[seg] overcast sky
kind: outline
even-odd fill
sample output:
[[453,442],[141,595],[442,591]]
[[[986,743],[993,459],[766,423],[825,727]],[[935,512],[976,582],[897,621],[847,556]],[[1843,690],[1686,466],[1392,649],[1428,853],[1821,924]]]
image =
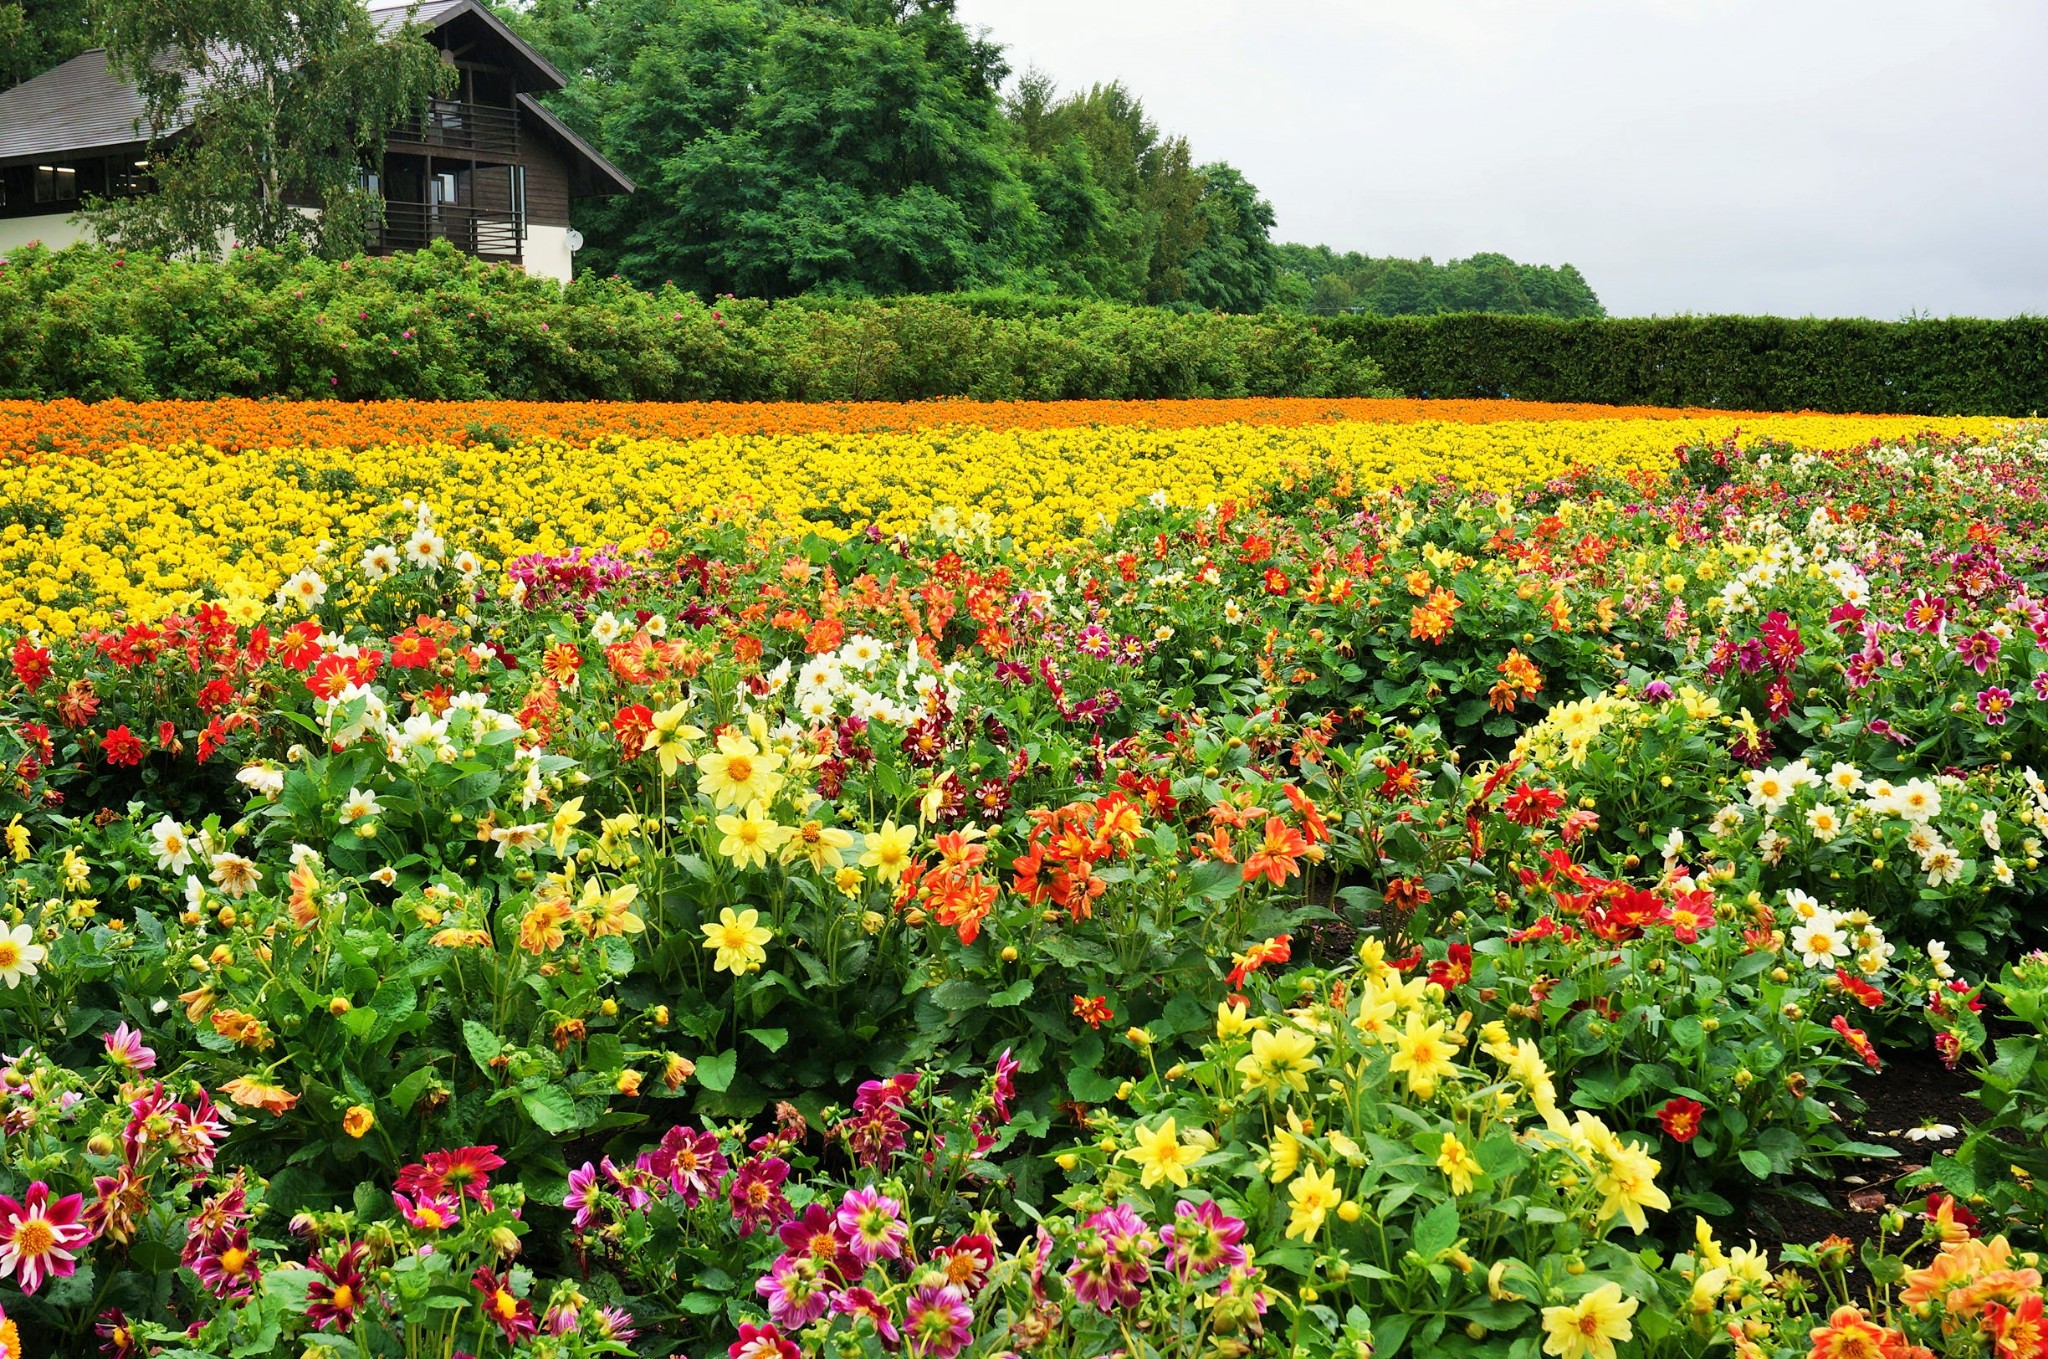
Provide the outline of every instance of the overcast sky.
[[1014,68],[1040,67],[1066,89],[1122,78],[1163,128],[1189,137],[1196,157],[1234,162],[1276,206],[1279,239],[1440,260],[1492,249],[1527,262],[1576,264],[1614,315],[1731,312],[1863,316],[2048,314],[2048,0],[1090,0],[958,0],[961,17],[1006,44]]

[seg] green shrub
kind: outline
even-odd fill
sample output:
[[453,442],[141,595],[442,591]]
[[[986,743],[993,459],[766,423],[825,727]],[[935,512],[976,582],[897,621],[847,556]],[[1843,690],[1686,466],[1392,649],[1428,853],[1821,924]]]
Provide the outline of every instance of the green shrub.
[[1327,333],[1354,342],[1378,362],[1390,384],[1409,396],[1532,400],[1755,410],[2021,415],[2048,409],[2048,317],[1928,320],[1894,322],[1730,316],[1568,320],[1531,316],[1459,314],[1428,317],[1324,317]]
[[996,294],[898,299],[702,300],[671,287],[642,292],[616,279],[582,279],[567,287],[466,257],[444,245],[414,254],[331,263],[276,252],[238,251],[224,263],[171,261],[84,246],[53,252],[30,246],[0,263],[0,398],[201,398],[228,396],[365,399],[910,400],[946,396],[1016,399],[1360,395],[1379,391],[1379,372],[1358,346],[1302,316],[1194,314]]

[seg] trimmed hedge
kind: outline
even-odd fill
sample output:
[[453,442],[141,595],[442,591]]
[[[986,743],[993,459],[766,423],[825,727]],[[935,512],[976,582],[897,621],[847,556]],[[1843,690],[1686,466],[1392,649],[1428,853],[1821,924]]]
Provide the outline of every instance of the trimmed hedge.
[[1428,317],[1325,317],[1328,332],[1357,341],[1380,365],[1388,383],[1410,397],[1478,398],[1760,410],[2024,416],[2048,410],[2048,318],[1925,320],[1896,322],[1725,316],[1658,319],[1577,319],[1463,314]]
[[337,263],[245,250],[222,262],[175,262],[81,246],[55,252],[29,247],[0,262],[0,398],[337,397],[347,399],[911,400],[944,396],[1008,399],[1342,396],[1383,392],[1377,370],[1356,343],[1332,337],[1306,316],[1189,314],[1088,302],[1043,307],[998,296],[891,300],[805,299],[775,303],[722,297],[708,304],[671,286],[645,293],[616,280],[584,279],[567,288],[440,247],[414,254]]

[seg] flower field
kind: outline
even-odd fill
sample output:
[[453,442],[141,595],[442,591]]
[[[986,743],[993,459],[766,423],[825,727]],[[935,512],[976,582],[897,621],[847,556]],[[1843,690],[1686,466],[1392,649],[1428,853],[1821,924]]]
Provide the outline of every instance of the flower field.
[[[1270,401],[1056,407],[0,406],[7,914],[0,921],[0,1342],[13,1354],[413,1356],[1098,1356],[2012,1357],[2048,1354],[2042,1273],[2048,1168],[2048,864],[2048,430],[2010,422]],[[1898,1124],[1867,1110],[1921,1079],[1976,1091],[1960,1123]]]
[[[1929,422],[1914,418],[1710,415],[1656,409],[1616,419],[1590,407],[1538,407],[1535,418],[1512,403],[1297,400],[886,406],[522,406],[512,403],[291,406],[271,402],[0,405],[0,447],[23,453],[0,470],[0,627],[39,627],[59,636],[129,618],[153,620],[212,599],[247,624],[301,566],[332,572],[332,554],[403,537],[406,501],[433,506],[439,533],[471,550],[476,569],[589,544],[640,549],[671,520],[745,507],[792,531],[841,538],[868,524],[890,534],[922,529],[936,506],[956,506],[976,533],[1030,558],[1083,541],[1147,495],[1198,508],[1236,498],[1308,468],[1332,468],[1363,489],[1446,476],[1471,489],[1500,492],[1588,467],[1616,474],[1662,468],[1677,437],[1724,437],[1741,429],[1823,448],[1856,438],[1920,432]],[[1963,418],[1939,424],[1949,434],[1991,434],[1999,422]]]

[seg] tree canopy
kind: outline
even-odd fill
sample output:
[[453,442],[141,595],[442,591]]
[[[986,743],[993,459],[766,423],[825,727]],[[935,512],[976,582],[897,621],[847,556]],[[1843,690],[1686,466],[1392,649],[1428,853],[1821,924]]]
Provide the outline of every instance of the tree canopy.
[[1599,318],[1607,313],[1575,266],[1524,265],[1497,253],[1481,253],[1435,265],[1430,259],[1374,258],[1354,252],[1340,254],[1327,247],[1284,244],[1276,247],[1279,301],[1288,306],[1320,314],[1358,313],[1389,316],[1476,312]]
[[67,60],[96,44],[87,0],[0,0],[0,89],[11,87]]
[[644,281],[671,279],[699,290],[778,297],[811,290],[876,295],[1000,286],[1134,302],[1254,311],[1271,301],[1270,209],[1240,172],[1224,164],[1196,166],[1186,140],[1162,135],[1134,95],[1115,83],[1063,96],[1042,76],[1025,75],[1005,100],[999,91],[1009,72],[999,45],[962,25],[950,0],[536,0],[505,15],[572,75],[556,110],[636,178],[640,192],[593,209],[584,228],[590,264]]

